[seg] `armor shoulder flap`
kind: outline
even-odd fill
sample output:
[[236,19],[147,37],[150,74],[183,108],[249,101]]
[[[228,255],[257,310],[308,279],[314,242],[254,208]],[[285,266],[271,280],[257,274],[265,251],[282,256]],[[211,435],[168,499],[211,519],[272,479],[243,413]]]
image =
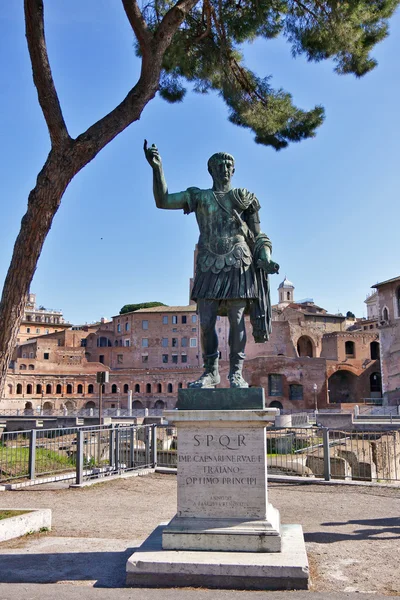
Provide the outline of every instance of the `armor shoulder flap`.
[[255,212],[261,209],[260,204],[255,195],[244,188],[233,188],[233,197],[236,203],[239,210],[242,211],[249,210],[249,212]]

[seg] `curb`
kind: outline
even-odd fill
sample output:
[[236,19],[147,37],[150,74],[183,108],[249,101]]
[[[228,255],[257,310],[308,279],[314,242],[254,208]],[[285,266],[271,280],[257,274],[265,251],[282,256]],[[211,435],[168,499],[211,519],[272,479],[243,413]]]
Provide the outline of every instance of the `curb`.
[[[29,533],[38,532],[43,529],[50,530],[52,517],[51,513],[51,509],[46,509],[18,508],[18,510],[30,511],[23,514],[8,518],[0,521],[0,542],[23,536]],[[10,510],[9,508],[5,509],[0,509],[1,510]]]

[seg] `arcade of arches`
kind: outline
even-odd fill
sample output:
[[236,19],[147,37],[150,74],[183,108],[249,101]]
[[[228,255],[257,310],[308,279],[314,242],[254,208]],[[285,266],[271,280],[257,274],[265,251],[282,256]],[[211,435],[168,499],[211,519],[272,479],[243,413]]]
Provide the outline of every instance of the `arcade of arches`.
[[[24,414],[31,415],[40,409],[47,415],[53,414],[55,410],[72,413],[80,409],[95,409],[98,405],[98,397],[99,389],[98,384],[72,382],[72,377],[70,382],[57,383],[57,380],[50,383],[33,383],[19,382],[14,386],[8,383],[8,391],[11,396],[15,390],[16,397],[20,396],[24,403],[22,409]],[[128,404],[128,393],[132,389],[133,399],[133,408],[150,408],[154,409],[175,408],[177,391],[188,385],[188,381],[178,381],[174,380],[161,383],[110,383],[103,385],[103,399],[107,408],[114,408],[117,404],[122,408],[126,408]],[[187,378],[190,382],[194,377],[189,374]],[[115,399],[115,403],[111,402]]]

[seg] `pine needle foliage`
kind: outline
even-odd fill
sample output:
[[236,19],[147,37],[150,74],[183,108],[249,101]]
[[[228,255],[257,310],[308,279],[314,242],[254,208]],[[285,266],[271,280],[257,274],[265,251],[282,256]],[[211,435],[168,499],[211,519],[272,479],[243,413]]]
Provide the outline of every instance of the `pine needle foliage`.
[[[281,35],[287,39],[293,56],[304,55],[310,61],[333,60],[337,74],[353,74],[357,77],[363,76],[376,66],[377,62],[371,55],[372,48],[388,35],[388,21],[400,0],[203,0],[195,5],[186,16],[165,54],[159,90],[162,97],[169,102],[183,101],[188,81],[194,91],[203,94],[215,90],[228,105],[230,122],[254,131],[256,142],[280,150],[290,143],[313,137],[324,119],[324,109],[319,105],[308,111],[295,107],[291,94],[281,89],[272,89],[270,75],[261,77],[246,67],[241,49],[244,43],[260,38],[271,39]],[[164,16],[174,4],[168,0],[151,0],[144,9],[144,16],[150,30],[155,31]]]

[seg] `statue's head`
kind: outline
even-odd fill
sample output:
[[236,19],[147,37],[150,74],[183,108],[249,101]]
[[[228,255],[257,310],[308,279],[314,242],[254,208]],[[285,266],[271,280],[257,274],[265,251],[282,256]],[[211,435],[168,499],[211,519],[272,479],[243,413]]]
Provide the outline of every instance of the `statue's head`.
[[209,172],[213,179],[213,180],[222,178],[226,180],[230,180],[235,170],[234,165],[234,157],[227,153],[223,152],[219,152],[212,155],[209,159],[207,164]]

